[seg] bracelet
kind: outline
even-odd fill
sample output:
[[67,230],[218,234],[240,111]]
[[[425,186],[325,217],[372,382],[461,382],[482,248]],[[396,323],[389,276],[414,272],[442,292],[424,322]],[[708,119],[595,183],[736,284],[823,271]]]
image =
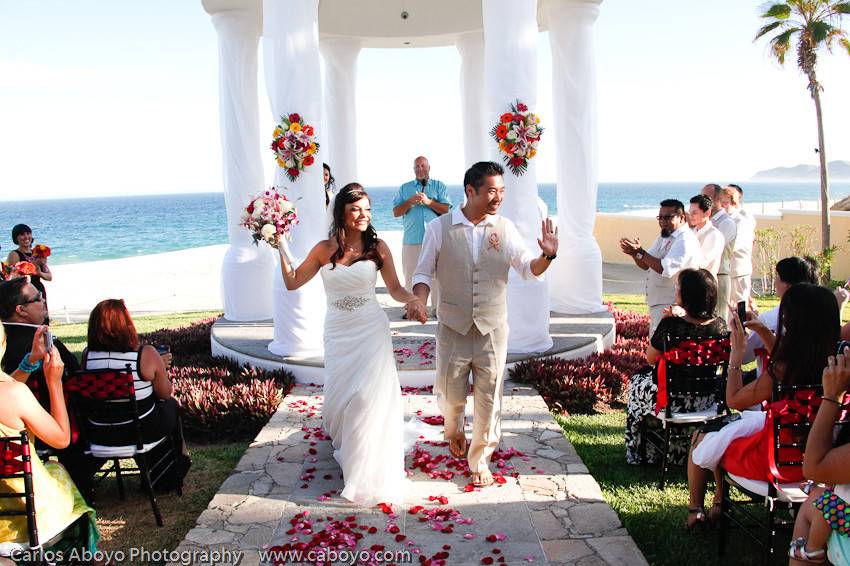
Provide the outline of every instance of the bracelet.
[[822,401],[828,401],[834,403],[840,407],[843,405],[842,403],[835,399],[826,396],[822,396]]
[[38,360],[34,363],[29,361],[29,354],[25,354],[18,367],[18,369],[26,373],[32,373],[40,369],[42,365],[42,360]]
[[729,365],[728,368],[728,370],[736,370],[740,371],[742,370],[742,366],[738,365]]

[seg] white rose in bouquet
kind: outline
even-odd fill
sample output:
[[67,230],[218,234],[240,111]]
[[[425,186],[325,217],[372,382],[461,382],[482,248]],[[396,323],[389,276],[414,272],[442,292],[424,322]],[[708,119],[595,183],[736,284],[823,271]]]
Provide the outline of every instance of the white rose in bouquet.
[[276,227],[271,224],[265,224],[261,229],[261,235],[264,240],[269,241],[276,233]]
[[263,215],[264,207],[264,203],[262,198],[254,200],[253,206],[254,206],[252,214],[253,218],[259,218]]
[[294,206],[289,200],[279,200],[279,205],[281,214],[286,214],[293,210]]

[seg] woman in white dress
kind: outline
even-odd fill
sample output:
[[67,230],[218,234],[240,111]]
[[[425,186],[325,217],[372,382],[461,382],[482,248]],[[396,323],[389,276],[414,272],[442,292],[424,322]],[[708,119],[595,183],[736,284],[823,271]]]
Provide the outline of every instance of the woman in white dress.
[[345,486],[341,497],[363,506],[373,505],[380,502],[401,503],[404,499],[407,483],[404,467],[404,409],[393,352],[388,318],[376,300],[375,287],[378,270],[392,298],[404,304],[409,319],[425,322],[426,312],[423,303],[399,283],[389,246],[380,239],[371,224],[371,202],[361,184],[350,183],[338,193],[334,202],[331,237],[318,243],[297,268],[292,264],[285,249],[281,249],[281,266],[286,289],[298,289],[320,272],[327,296],[327,311],[324,330],[325,368],[323,424],[333,442],[334,456],[342,468]]

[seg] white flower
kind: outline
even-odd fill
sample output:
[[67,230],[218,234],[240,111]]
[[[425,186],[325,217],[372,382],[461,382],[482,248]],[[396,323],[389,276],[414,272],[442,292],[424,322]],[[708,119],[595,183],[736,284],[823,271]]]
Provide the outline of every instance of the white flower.
[[294,207],[290,201],[286,200],[280,200],[279,202],[281,215],[282,214],[286,214],[293,210]]
[[276,229],[274,225],[270,224],[265,224],[261,230],[261,235],[264,239],[268,241],[273,236],[276,234]]
[[512,130],[509,130],[506,136],[506,138],[512,140],[516,140],[517,138],[517,133],[514,129],[510,129]]

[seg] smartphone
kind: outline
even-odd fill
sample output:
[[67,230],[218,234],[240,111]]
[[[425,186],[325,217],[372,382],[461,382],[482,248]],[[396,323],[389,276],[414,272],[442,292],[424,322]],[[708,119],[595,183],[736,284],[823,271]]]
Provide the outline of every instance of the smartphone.
[[43,335],[43,340],[45,349],[49,354],[53,348],[53,344],[54,340],[52,335],[49,331],[45,331]]
[[161,355],[170,352],[170,345],[154,345],[155,348],[157,352]]
[[746,321],[746,301],[739,301],[737,304],[737,313],[738,317],[742,324]]
[[845,348],[850,348],[850,341],[846,341],[842,340],[837,343],[836,354],[843,354]]

